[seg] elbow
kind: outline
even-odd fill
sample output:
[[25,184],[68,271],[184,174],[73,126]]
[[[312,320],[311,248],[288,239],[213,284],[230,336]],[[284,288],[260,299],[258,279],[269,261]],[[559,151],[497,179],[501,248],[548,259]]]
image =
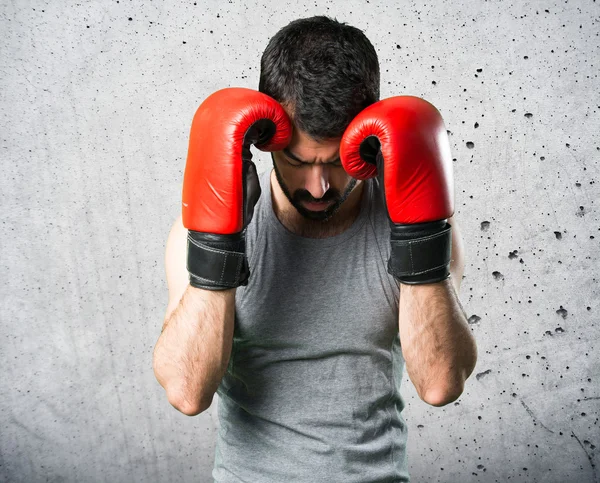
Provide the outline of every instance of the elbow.
[[195,416],[205,411],[211,406],[214,394],[209,397],[198,396],[192,396],[187,392],[181,390],[179,384],[176,385],[171,382],[167,383],[166,379],[162,378],[155,368],[155,375],[158,381],[165,391],[168,402],[176,409],[183,414],[189,416]]
[[460,388],[456,388],[452,391],[446,390],[447,389],[435,388],[427,391],[422,398],[423,401],[432,406],[437,407],[442,407],[451,403],[455,401],[462,395],[463,389],[461,386]]
[[171,371],[166,370],[164,365],[157,356],[155,348],[155,353],[153,359],[153,369],[155,377],[165,391],[168,402],[176,409],[183,414],[190,416],[195,416],[207,410],[212,404],[214,393],[207,397],[200,392],[198,395],[192,395],[189,390],[184,390],[185,384],[175,380]]
[[425,402],[431,406],[440,407],[444,406],[456,401],[463,393],[466,381],[473,371],[476,365],[477,359],[477,349],[473,338],[472,355],[467,366],[463,370],[460,374],[456,375],[442,384],[427,390],[421,398]]
[[190,417],[198,415],[210,408],[213,398],[212,396],[205,399],[184,397],[180,394],[167,394],[167,398],[170,404],[176,409],[183,414]]

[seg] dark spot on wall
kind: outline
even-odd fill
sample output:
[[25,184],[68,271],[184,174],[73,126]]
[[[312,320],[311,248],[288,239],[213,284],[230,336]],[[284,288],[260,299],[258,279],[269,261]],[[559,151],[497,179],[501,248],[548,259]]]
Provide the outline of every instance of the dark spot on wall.
[[531,118],[533,116],[532,113],[525,113],[525,117],[527,118]]
[[562,238],[562,236],[561,232],[556,231],[554,232],[556,239],[561,240]]
[[472,149],[474,148],[474,143],[470,141],[466,143],[467,148]]
[[480,227],[481,231],[488,231],[488,230],[490,226],[490,222],[488,221],[482,221]]
[[476,379],[479,380],[483,378],[491,373],[491,370],[486,370],[486,371],[476,374]]
[[562,304],[558,310],[556,310],[557,315],[558,314],[561,315],[563,319],[567,319],[566,318],[568,314],[567,310],[563,308]]
[[481,319],[480,317],[474,314],[468,318],[468,324],[470,324],[470,325],[478,323]]
[[514,259],[518,257],[517,252],[518,254],[518,250],[513,250],[515,251],[509,252],[508,258],[510,259]]
[[492,274],[495,280],[503,280],[504,278],[503,274],[501,272],[495,271],[491,273]]

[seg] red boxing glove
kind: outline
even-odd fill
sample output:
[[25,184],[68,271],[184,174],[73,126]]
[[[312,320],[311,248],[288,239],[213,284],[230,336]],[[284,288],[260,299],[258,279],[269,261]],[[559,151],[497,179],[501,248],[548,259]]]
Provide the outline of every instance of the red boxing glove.
[[245,228],[250,223],[255,205],[261,193],[255,166],[251,159],[250,145],[254,143],[259,150],[274,151],[283,149],[290,141],[292,132],[289,118],[280,104],[266,94],[246,88],[226,88],[213,93],[197,109],[191,127],[188,154],[184,175],[182,202],[182,223],[188,230],[188,248],[187,267],[190,274],[190,286],[212,290],[222,290],[248,284],[249,269],[245,251]]
[[388,272],[401,282],[407,284],[435,283],[447,279],[450,275],[449,268],[451,256],[451,226],[446,220],[454,214],[454,191],[451,152],[446,129],[439,111],[430,103],[420,98],[411,96],[398,96],[382,100],[366,108],[354,118],[344,133],[340,147],[340,155],[343,166],[350,176],[360,179],[378,176],[382,185],[391,227],[391,254],[388,263]]

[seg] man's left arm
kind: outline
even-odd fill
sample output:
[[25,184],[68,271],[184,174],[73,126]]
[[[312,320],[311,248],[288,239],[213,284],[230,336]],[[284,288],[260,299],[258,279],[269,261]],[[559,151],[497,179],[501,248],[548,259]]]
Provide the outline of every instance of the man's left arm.
[[400,284],[399,317],[400,340],[408,374],[422,400],[434,406],[442,406],[456,400],[462,392],[465,382],[475,367],[477,356],[476,345],[457,295],[464,267],[462,242],[456,221],[452,219],[454,212],[453,164],[447,131],[440,112],[426,100],[413,96],[395,96],[371,104],[354,118],[344,133],[340,145],[340,157],[345,170],[351,176],[362,180],[375,176],[380,180],[390,224],[390,256],[388,260],[388,271]]
[[463,391],[465,382],[474,369],[477,358],[477,350],[475,340],[468,325],[467,318],[458,296],[464,267],[464,251],[462,238],[456,220],[452,217],[447,220],[452,226],[452,252],[450,266],[450,278],[437,283],[421,284],[400,284],[399,321],[400,340],[408,374],[422,400],[433,406],[442,406],[450,403],[459,398]]

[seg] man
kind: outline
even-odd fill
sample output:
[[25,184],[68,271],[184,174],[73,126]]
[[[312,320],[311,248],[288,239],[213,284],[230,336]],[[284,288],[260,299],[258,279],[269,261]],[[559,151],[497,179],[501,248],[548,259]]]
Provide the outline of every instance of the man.
[[[346,482],[409,481],[406,454],[407,433],[400,387],[404,365],[422,400],[438,407],[457,400],[476,363],[476,347],[457,295],[463,271],[462,243],[453,214],[453,187],[447,135],[438,111],[424,100],[405,96],[379,101],[379,66],[374,48],[361,31],[323,16],[293,21],[272,38],[261,60],[260,92],[238,88],[219,90],[204,101],[194,117],[184,178],[182,216],[174,224],[167,242],[166,261],[169,301],[162,332],[154,352],[154,371],[171,404],[184,414],[195,415],[207,409],[218,392],[220,425],[212,477],[219,482],[342,481]],[[250,144],[272,153],[273,169],[258,179],[250,152]]]

